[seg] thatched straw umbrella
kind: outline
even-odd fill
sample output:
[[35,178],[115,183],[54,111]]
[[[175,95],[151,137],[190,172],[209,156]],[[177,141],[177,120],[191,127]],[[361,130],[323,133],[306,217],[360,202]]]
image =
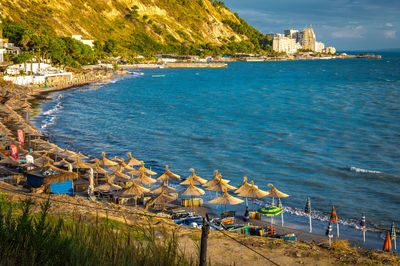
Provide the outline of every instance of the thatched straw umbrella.
[[108,176],[112,182],[125,182],[125,183],[130,181],[132,179],[129,176],[122,173],[118,171],[116,171],[114,172]]
[[70,163],[63,158],[63,159],[57,162],[54,162],[53,164],[58,167],[68,167],[68,166]]
[[115,192],[115,196],[123,198],[135,198],[135,205],[137,205],[137,198],[142,196],[142,195],[146,193],[150,193],[150,190],[139,185],[138,185],[133,181],[131,181],[132,185],[129,187],[123,190],[116,193]]
[[102,155],[102,159],[98,162],[100,162],[100,166],[103,167],[107,167],[116,165],[119,164],[115,162],[111,160],[110,160],[105,157],[105,153],[103,151]]
[[146,205],[146,209],[151,206],[156,205],[161,205],[163,211],[165,208],[165,204],[166,204],[175,200],[176,199],[174,196],[170,195],[168,195],[166,191],[162,191],[158,196],[150,200]]
[[80,152],[77,153],[79,154],[75,154],[69,157],[72,159],[77,160],[78,158],[81,159],[88,159],[88,157],[84,155]]
[[[213,178],[214,181],[212,182],[208,182],[209,186],[205,189],[208,190],[217,192],[216,193],[216,197],[218,197],[218,193],[227,190],[229,191],[234,190],[237,188],[235,187],[230,185],[225,181],[222,179],[222,175],[220,174],[218,174],[217,179]],[[222,205],[221,207],[221,212],[222,210]]]
[[131,152],[129,152],[127,153],[128,157],[128,161],[127,159],[126,164],[129,166],[137,166],[141,165],[141,161],[137,160],[138,159],[133,158]]
[[188,185],[192,183],[194,185],[204,185],[208,181],[200,177],[195,174],[195,171],[192,167],[190,170],[192,173],[192,175],[190,176],[184,181],[179,184],[184,185]]
[[201,189],[194,186],[192,180],[189,180],[189,186],[185,189],[179,192],[179,195],[190,196],[191,196],[192,202],[192,209],[193,207],[193,196],[197,196],[204,195],[205,193],[205,191]]
[[67,159],[68,160],[73,161],[75,160],[75,156],[78,155],[74,152],[70,151],[66,148],[66,149],[58,153],[58,155]]
[[6,157],[0,160],[0,164],[16,167],[19,166],[20,163],[12,158],[8,156],[6,156]]
[[268,192],[258,189],[254,184],[254,180],[253,182],[252,180],[251,185],[247,190],[241,191],[242,192],[237,195],[241,197],[252,198],[252,209],[254,212],[254,199],[256,198],[260,198],[264,197],[268,195]]
[[109,193],[121,190],[122,189],[121,187],[110,182],[110,180],[107,180],[107,182],[105,184],[95,187],[94,191],[104,193]]
[[78,169],[89,169],[92,167],[81,162],[79,156],[75,157],[77,158],[75,162],[72,163],[73,168],[77,169],[78,172]]
[[152,190],[153,193],[155,194],[159,194],[164,191],[168,192],[166,193],[171,193],[176,191],[176,189],[169,186],[165,183],[165,181],[164,179],[162,185]]
[[[268,184],[268,186],[273,187],[268,191],[267,192],[269,193],[268,196],[273,198],[272,203],[273,206],[274,204],[274,198],[277,197],[278,197],[278,207],[282,208],[283,209],[282,204],[280,198],[290,197],[289,196],[289,195],[282,192],[276,189],[272,184]],[[281,225],[283,225],[284,224],[283,211],[282,212],[281,213]]]
[[127,165],[124,161],[124,159],[121,159],[121,162],[117,165],[110,167],[109,166],[109,170],[113,171],[117,171],[117,170],[121,172],[125,172],[130,171],[136,170],[135,169]]
[[46,155],[45,157],[41,157],[37,158],[34,160],[34,164],[41,166],[43,166],[47,163],[50,162],[48,163],[53,163],[54,161],[48,157]]
[[157,182],[156,180],[148,176],[144,173],[142,172],[138,177],[133,179],[133,182],[134,180],[137,184],[144,185],[149,185],[154,183]]
[[210,201],[209,202],[209,203],[221,205],[225,205],[225,214],[226,212],[226,206],[229,205],[235,205],[243,202],[244,201],[240,199],[230,195],[227,192],[227,190],[225,190],[223,195],[214,199]]
[[231,190],[236,190],[237,188],[233,186],[228,184],[227,182],[223,180],[221,174],[219,174],[217,179],[212,183],[214,184],[210,184],[206,189],[207,190],[219,192],[222,192],[226,190],[230,191]]
[[151,176],[154,175],[158,174],[157,173],[148,169],[144,166],[144,162],[142,160],[141,162],[141,168],[140,166],[137,170]]
[[179,180],[181,179],[180,176],[174,173],[169,170],[169,166],[167,164],[166,167],[166,171],[157,178],[157,180],[162,181],[167,181],[168,183],[168,180]]
[[[234,192],[234,193],[238,194],[249,189],[252,186],[246,181],[248,180],[247,176],[244,176],[243,183],[239,186],[237,188]],[[248,205],[247,200],[247,196],[245,199],[246,199],[246,208]],[[255,186],[255,187],[259,188],[256,186]]]
[[[215,170],[214,173],[214,177],[203,185],[204,186],[206,187],[215,185],[219,180],[219,177],[218,170]],[[230,181],[231,180],[223,179],[222,179],[224,182],[229,183]]]

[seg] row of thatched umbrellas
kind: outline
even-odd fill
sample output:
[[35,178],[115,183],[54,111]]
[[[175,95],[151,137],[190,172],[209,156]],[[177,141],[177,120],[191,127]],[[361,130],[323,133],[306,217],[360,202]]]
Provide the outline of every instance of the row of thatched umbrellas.
[[[106,183],[95,188],[95,190],[103,192],[115,192],[115,196],[128,197],[139,197],[147,193],[159,194],[160,195],[149,202],[154,204],[170,201],[177,198],[168,194],[176,192],[176,190],[168,185],[169,180],[181,180],[180,176],[170,171],[167,165],[165,172],[156,179],[151,178],[156,173],[145,167],[143,162],[136,159],[129,153],[126,161],[116,157],[112,160],[105,157],[104,152],[101,159],[94,159],[90,163],[82,161],[89,158],[81,153],[76,153],[67,149],[62,149],[55,145],[39,138],[31,141],[33,144],[45,149],[44,154],[36,159],[32,165],[26,164],[32,168],[39,167],[52,163],[57,167],[66,167],[71,171],[76,168],[77,174],[80,169],[85,169],[97,175],[106,175],[107,179]],[[195,186],[203,186],[207,190],[216,192],[217,197],[210,201],[209,203],[220,205],[228,205],[236,205],[244,201],[229,194],[228,191],[232,191],[241,197],[246,198],[246,207],[247,205],[247,198],[252,198],[252,208],[254,212],[254,200],[268,196],[281,198],[289,196],[279,191],[271,185],[272,188],[268,191],[264,191],[260,189],[252,182],[248,184],[246,176],[241,186],[236,187],[229,184],[230,180],[223,179],[221,174],[216,170],[212,179],[208,181],[196,175],[194,168],[190,169],[192,173],[188,178],[180,183],[180,185],[187,185],[185,189],[178,193],[182,196],[200,196],[205,194],[204,190]],[[145,187],[158,181],[163,181],[160,186],[151,191]],[[62,159],[58,161],[54,161],[49,158],[49,154],[53,154],[57,160],[58,155]],[[9,158],[1,160],[10,160],[10,164],[17,162]],[[119,184],[126,184],[124,189]],[[222,196],[217,195],[222,192]],[[134,166],[140,166],[135,169]]]
[[[94,171],[104,174],[108,172],[104,168],[114,172],[107,176],[107,183],[96,188],[99,191],[118,191],[115,196],[137,197],[149,192],[160,195],[149,202],[152,203],[163,202],[176,199],[176,198],[168,194],[176,192],[176,189],[168,186],[169,180],[181,180],[180,176],[170,171],[167,164],[165,172],[156,179],[150,177],[156,173],[146,168],[143,162],[135,159],[128,152],[128,160],[114,158],[118,160],[117,162],[106,158],[104,152],[101,160],[94,160],[95,166]],[[188,186],[178,194],[182,196],[200,196],[205,194],[204,190],[195,186],[204,186],[206,190],[217,192],[217,197],[209,202],[213,204],[224,205],[226,211],[226,205],[236,205],[244,201],[229,194],[228,191],[234,191],[238,196],[246,198],[246,206],[248,197],[252,199],[252,208],[254,212],[254,199],[262,198],[266,196],[282,198],[290,196],[277,190],[273,185],[269,184],[272,188],[268,191],[263,191],[256,186],[253,181],[249,184],[245,176],[243,182],[238,188],[228,184],[230,181],[222,178],[222,175],[215,171],[212,179],[208,181],[196,175],[194,168],[190,169],[192,173],[188,178],[179,184]],[[160,186],[150,191],[145,186],[155,183],[157,180],[163,182]],[[126,189],[122,190],[122,187],[113,183],[126,182]],[[141,165],[138,169],[131,167]],[[218,192],[224,193],[218,197]],[[81,165],[76,163],[75,166]]]

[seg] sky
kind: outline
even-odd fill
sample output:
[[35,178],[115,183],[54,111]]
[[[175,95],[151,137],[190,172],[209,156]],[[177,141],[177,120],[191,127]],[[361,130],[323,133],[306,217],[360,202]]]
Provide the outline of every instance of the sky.
[[383,49],[400,48],[400,0],[282,0],[269,1],[265,0],[225,0],[224,2],[232,12],[236,12],[251,25],[264,33],[283,33],[284,30],[292,28],[300,30],[311,25],[316,35],[317,41],[322,41],[327,46],[334,46],[338,51],[353,50],[376,50]]

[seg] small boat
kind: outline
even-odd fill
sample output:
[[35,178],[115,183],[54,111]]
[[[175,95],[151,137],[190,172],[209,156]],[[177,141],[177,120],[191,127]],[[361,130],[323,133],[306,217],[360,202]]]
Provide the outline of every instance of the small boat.
[[152,75],[152,77],[165,77],[165,75]]

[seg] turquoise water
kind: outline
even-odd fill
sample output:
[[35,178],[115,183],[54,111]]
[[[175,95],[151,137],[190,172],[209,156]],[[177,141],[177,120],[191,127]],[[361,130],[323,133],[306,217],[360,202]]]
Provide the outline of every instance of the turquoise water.
[[[320,234],[324,231],[331,205],[335,204],[339,218],[350,235],[361,235],[356,230],[350,231],[358,226],[362,211],[366,213],[368,226],[372,230],[389,228],[392,221],[400,226],[400,54],[383,54],[383,59],[361,59],[278,62],[230,63],[227,69],[164,69],[134,70],[131,76],[117,80],[98,88],[91,86],[55,93],[52,101],[42,104],[42,114],[33,118],[33,123],[44,132],[49,133],[60,146],[78,149],[87,154],[99,157],[104,150],[108,156],[123,156],[130,151],[154,170],[161,173],[166,163],[172,170],[184,177],[190,175],[189,168],[194,167],[199,176],[209,179],[216,168],[234,185],[239,185],[245,175],[266,191],[270,182],[291,197],[282,200],[288,214],[288,222],[300,227],[307,224],[303,211],[307,196],[311,197],[314,219],[320,221]],[[269,197],[256,202],[260,206],[271,202]],[[208,193],[205,199],[212,199],[216,194]]]

